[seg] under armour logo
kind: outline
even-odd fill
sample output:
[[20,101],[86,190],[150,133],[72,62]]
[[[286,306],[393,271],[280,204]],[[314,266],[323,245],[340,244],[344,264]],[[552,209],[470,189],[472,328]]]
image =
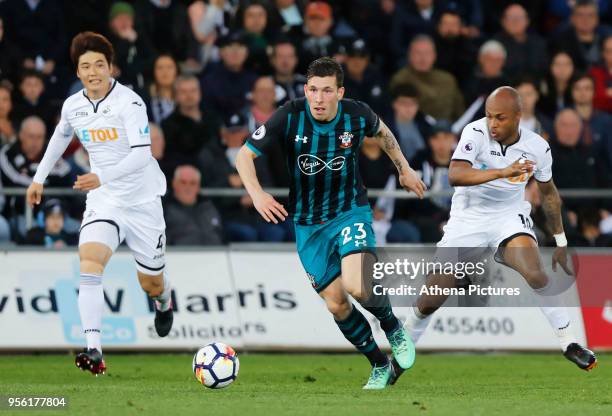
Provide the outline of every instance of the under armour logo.
[[342,169],[345,163],[345,156],[338,156],[327,162],[314,155],[307,154],[303,154],[298,157],[298,164],[299,168],[304,174],[309,175],[313,175],[318,173],[322,171],[327,168],[333,171],[336,171]]
[[295,138],[295,142],[301,141],[304,144],[306,144],[308,140],[308,138],[307,136],[301,137],[298,135],[296,135]]
[[356,247],[358,247],[367,246],[367,242],[364,240],[355,240],[355,242],[354,242]]

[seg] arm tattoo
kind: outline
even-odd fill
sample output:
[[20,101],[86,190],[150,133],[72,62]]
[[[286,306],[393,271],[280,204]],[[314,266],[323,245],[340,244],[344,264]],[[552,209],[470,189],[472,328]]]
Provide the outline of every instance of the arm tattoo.
[[549,231],[554,234],[562,233],[563,229],[561,214],[561,200],[555,186],[551,184],[547,191],[542,193],[542,206],[548,225]]
[[395,137],[388,127],[384,126],[380,129],[380,131],[374,136],[381,141],[383,150],[388,154],[396,167],[400,175],[404,174],[403,173],[403,167],[402,160],[395,155],[396,152],[400,152],[401,155],[401,149]]

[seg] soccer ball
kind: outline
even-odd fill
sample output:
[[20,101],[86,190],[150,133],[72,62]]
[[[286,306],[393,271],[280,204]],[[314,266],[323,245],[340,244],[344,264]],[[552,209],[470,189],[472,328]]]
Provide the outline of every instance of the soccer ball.
[[239,369],[239,360],[233,348],[223,343],[216,342],[207,345],[197,351],[193,358],[192,368],[196,379],[200,383],[206,387],[215,389],[227,387],[236,379]]

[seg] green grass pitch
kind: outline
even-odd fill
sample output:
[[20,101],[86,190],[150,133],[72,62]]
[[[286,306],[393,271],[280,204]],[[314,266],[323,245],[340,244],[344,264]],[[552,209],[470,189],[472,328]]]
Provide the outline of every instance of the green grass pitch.
[[612,415],[612,354],[599,354],[599,367],[589,373],[579,370],[559,354],[504,354],[500,355],[420,354],[414,368],[404,374],[397,384],[382,391],[362,391],[361,387],[368,375],[369,365],[363,357],[351,354],[326,355],[254,354],[240,354],[241,366],[238,380],[227,389],[209,390],[196,383],[191,370],[191,354],[145,354],[123,355],[108,353],[106,359],[109,370],[106,376],[95,377],[77,370],[70,355],[0,356],[0,396],[66,396],[69,401],[68,408],[60,411],[8,410],[0,406],[0,414],[33,415],[176,415],[304,415],[313,416],[336,415],[564,415]]

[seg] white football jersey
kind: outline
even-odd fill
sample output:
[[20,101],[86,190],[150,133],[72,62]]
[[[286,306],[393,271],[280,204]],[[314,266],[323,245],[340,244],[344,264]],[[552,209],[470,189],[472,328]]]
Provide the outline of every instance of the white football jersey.
[[537,134],[527,129],[519,127],[519,140],[509,146],[503,146],[492,138],[489,133],[486,118],[482,118],[467,125],[463,130],[460,140],[452,157],[453,160],[461,160],[469,162],[474,169],[499,169],[507,167],[521,157],[535,163],[534,170],[531,174],[523,174],[517,177],[498,179],[483,184],[472,186],[456,186],[452,201],[451,215],[459,215],[468,208],[470,212],[481,214],[492,214],[505,211],[511,208],[524,203],[525,188],[531,175],[540,182],[549,182],[552,177],[552,157],[548,142]]
[[[89,155],[92,173],[109,172],[130,153],[131,148],[151,145],[146,108],[141,98],[135,92],[112,79],[112,87],[105,97],[93,103],[82,90],[66,99],[62,108],[61,117],[54,134],[63,136],[63,138],[72,137],[74,132]],[[152,201],[166,192],[166,180],[155,159],[151,158],[144,168],[113,180],[88,193],[88,199],[101,199],[108,203],[120,207],[134,206]]]

